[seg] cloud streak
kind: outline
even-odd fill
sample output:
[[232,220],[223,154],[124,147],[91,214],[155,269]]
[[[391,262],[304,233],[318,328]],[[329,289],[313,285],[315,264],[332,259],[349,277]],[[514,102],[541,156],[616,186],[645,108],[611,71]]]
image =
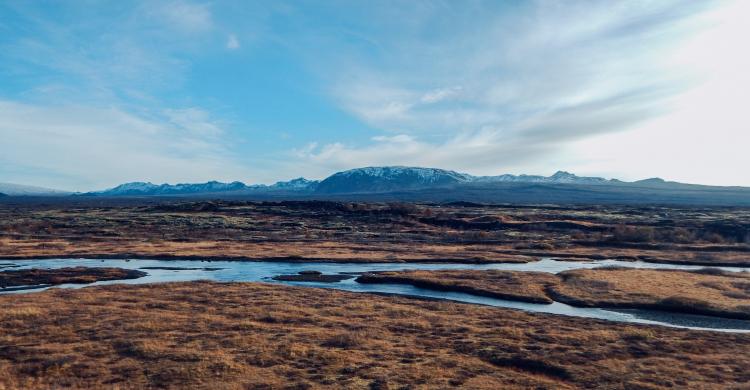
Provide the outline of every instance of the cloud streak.
[[[163,118],[142,118],[114,108],[106,109],[70,105],[62,106],[31,105],[0,101],[0,137],[13,142],[0,142],[0,173],[6,180],[33,184],[42,183],[64,189],[79,190],[99,189],[127,181],[182,182],[216,180],[233,180],[243,177],[243,170],[234,167],[239,167],[227,146],[217,136],[221,129],[205,113],[193,108],[167,111]],[[87,178],[79,187],[71,188],[71,181],[79,182],[82,178]]]
[[[512,12],[491,12],[481,7],[461,10],[448,4],[432,13],[388,15],[396,31],[415,30],[414,34],[397,35],[389,38],[372,37],[390,55],[387,63],[356,53],[332,78],[332,95],[345,110],[377,129],[410,137],[407,142],[394,142],[376,138],[371,145],[336,143],[321,146],[305,157],[312,163],[343,168],[366,164],[380,165],[397,163],[465,168],[474,173],[492,173],[533,169],[543,160],[550,164],[544,171],[552,171],[572,163],[562,158],[571,143],[588,137],[629,130],[670,111],[673,98],[691,89],[691,68],[674,66],[667,61],[697,30],[697,18],[707,5],[681,2],[640,3],[542,2],[528,3]],[[450,26],[441,26],[447,14],[453,16]],[[431,28],[442,30],[437,37],[426,32]]]
[[231,50],[235,50],[240,48],[240,43],[236,35],[234,34],[230,34],[227,39],[226,46],[227,49]]
[[[724,167],[750,165],[747,154],[736,149],[747,137],[748,119],[740,102],[749,100],[748,61],[743,39],[750,31],[740,16],[747,14],[747,2],[730,0],[715,2],[668,1],[653,2],[585,1],[469,2],[413,1],[397,3],[336,3],[311,6],[300,2],[256,3],[169,0],[126,3],[65,4],[53,10],[33,3],[0,3],[0,180],[86,190],[128,180],[197,181],[212,179],[272,182],[302,175],[318,179],[337,170],[366,165],[411,165],[434,166],[481,174],[521,173],[550,174],[558,169],[631,179],[657,175],[686,181],[725,184],[750,182]],[[639,158],[639,150],[648,150],[648,158]]]

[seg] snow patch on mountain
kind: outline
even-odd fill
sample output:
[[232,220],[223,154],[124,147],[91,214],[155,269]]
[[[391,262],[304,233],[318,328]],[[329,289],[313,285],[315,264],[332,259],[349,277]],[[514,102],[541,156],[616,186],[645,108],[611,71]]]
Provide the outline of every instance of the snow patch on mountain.
[[205,183],[195,184],[182,183],[173,185],[169,184],[162,184],[158,185],[148,182],[136,182],[126,183],[107,190],[87,193],[87,195],[125,196],[172,195],[237,191],[248,188],[245,184],[237,181],[230,183],[224,183],[216,181],[210,181]]
[[473,177],[472,181],[481,183],[502,182],[527,183],[541,183],[564,184],[604,184],[614,182],[620,182],[597,177],[583,177],[564,171],[559,171],[548,177],[536,175],[512,175],[508,174],[496,176],[485,176]]
[[[583,177],[564,171],[559,171],[550,176],[505,174],[496,176],[475,176],[446,169],[399,166],[384,166],[357,168],[336,173],[321,181],[305,179],[301,177],[287,181],[280,181],[272,185],[255,184],[247,185],[241,182],[224,183],[215,181],[199,184],[155,184],[148,182],[138,182],[126,183],[104,191],[93,192],[85,195],[116,196],[137,196],[170,195],[235,192],[239,194],[278,192],[319,193],[372,193],[405,191],[419,189],[448,187],[457,185],[495,183],[585,184],[586,185],[629,184],[615,179],[609,180],[598,177]],[[656,186],[665,185],[662,179],[648,179],[637,183]]]
[[433,168],[394,166],[388,167],[371,167],[359,168],[336,173],[321,181],[316,188],[316,192],[327,193],[355,193],[395,191],[444,186],[467,182],[471,180],[471,176],[453,171]]
[[307,190],[313,190],[317,186],[320,181],[316,180],[309,180],[302,177],[294,179],[287,181],[280,181],[268,187],[269,189],[290,190],[296,191]]

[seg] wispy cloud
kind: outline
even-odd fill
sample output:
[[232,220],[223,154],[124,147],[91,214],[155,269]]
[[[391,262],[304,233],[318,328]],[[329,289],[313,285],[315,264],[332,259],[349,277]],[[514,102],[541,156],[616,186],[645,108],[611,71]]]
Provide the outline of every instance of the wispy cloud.
[[[747,1],[698,2],[671,0],[656,2],[592,1],[463,2],[407,1],[394,4],[352,3],[311,4],[295,2],[256,3],[191,0],[158,0],[123,3],[67,3],[54,8],[27,2],[0,3],[0,180],[84,190],[126,180],[191,181],[214,179],[278,180],[302,175],[316,177],[355,166],[400,164],[445,167],[477,174],[520,173],[550,173],[558,169],[628,178],[658,175],[689,181],[732,183],[732,171],[722,177],[711,173],[727,165],[749,166],[748,153],[738,152],[750,125],[739,102],[748,101],[746,28]],[[653,138],[667,159],[651,147],[647,160],[633,156]]]
[[[511,11],[493,13],[481,8],[445,6],[437,11],[415,14],[388,15],[396,31],[417,30],[415,34],[397,35],[377,41],[390,55],[386,63],[355,52],[343,68],[337,68],[331,93],[344,109],[381,131],[408,135],[408,142],[395,142],[391,139],[377,138],[370,145],[335,143],[322,146],[306,156],[311,162],[339,167],[367,164],[407,163],[461,167],[480,173],[529,168],[531,161],[548,159],[551,153],[560,158],[571,142],[595,135],[627,130],[669,111],[671,99],[690,89],[691,67],[676,67],[667,60],[698,30],[696,16],[706,8],[705,4],[674,2],[638,4],[629,3],[551,2],[530,2]],[[450,25],[441,25],[446,14],[452,16]],[[426,32],[438,25],[438,36]],[[552,163],[546,170],[558,169]]]
[[529,166],[539,160],[538,155],[551,151],[551,144],[521,144],[517,142],[503,142],[495,131],[480,131],[472,133],[463,133],[441,142],[425,142],[405,134],[373,137],[370,145],[358,147],[348,146],[342,143],[334,143],[322,145],[312,143],[303,148],[294,151],[294,155],[309,164],[308,168],[313,175],[324,175],[333,171],[350,168],[354,166],[389,165],[407,165],[437,167],[443,167],[480,174],[498,174],[497,170],[482,167],[494,167],[500,164],[512,171]]
[[240,48],[240,43],[236,35],[234,34],[230,34],[227,39],[226,46],[227,49],[234,50]]
[[222,135],[223,131],[218,124],[211,120],[209,113],[199,108],[191,107],[192,108],[174,109],[165,109],[164,113],[171,124],[178,128],[183,129],[193,136],[210,138]]
[[147,2],[144,5],[146,14],[175,28],[183,31],[194,32],[204,32],[210,30],[214,25],[212,14],[208,3],[197,3],[181,0],[163,2],[159,1]]
[[[219,179],[230,180],[242,179],[245,173],[238,166],[226,144],[216,136],[222,129],[204,113],[195,109],[167,110],[164,117],[141,117],[114,108],[106,109],[72,105],[54,106],[22,104],[0,100],[0,133],[5,141],[0,143],[0,174],[5,180],[34,184],[52,185],[71,190],[97,189],[128,181],[150,180],[155,182],[209,180]],[[80,187],[71,187],[71,183],[77,183]]]
[[75,18],[76,23],[39,16],[41,11],[19,7],[17,11],[26,26],[24,33],[11,40],[0,40],[1,58],[0,70],[19,78],[35,80],[32,87],[13,99],[0,100],[0,176],[3,180],[57,187],[74,190],[95,189],[125,181],[148,180],[164,182],[224,179],[235,180],[243,178],[246,172],[232,156],[233,152],[222,122],[214,118],[210,111],[185,101],[176,107],[162,99],[163,92],[181,89],[191,65],[188,55],[194,55],[196,44],[211,38],[215,24],[209,4],[185,1],[151,1],[124,7],[117,18],[108,18],[101,7],[102,18]]

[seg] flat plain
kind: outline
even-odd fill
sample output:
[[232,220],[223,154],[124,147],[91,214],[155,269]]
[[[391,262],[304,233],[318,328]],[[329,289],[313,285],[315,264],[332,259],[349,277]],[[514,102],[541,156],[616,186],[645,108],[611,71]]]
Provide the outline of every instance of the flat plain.
[[187,388],[226,389],[343,388],[359,389],[408,388],[545,388],[552,389],[589,387],[621,389],[741,387],[750,381],[750,335],[686,330],[608,322],[446,302],[376,296],[321,289],[250,283],[225,283],[193,282],[149,285],[118,285],[0,297],[0,388]]
[[430,204],[334,202],[328,201],[245,202],[215,201],[156,203],[152,200],[144,203],[83,199],[74,203],[36,202],[0,203],[0,258],[11,259],[54,257],[137,257],[142,258],[268,260],[383,262],[528,262],[543,257],[566,259],[616,259],[713,266],[724,265],[750,265],[750,208],[687,208],[648,206],[487,206],[468,203]]
[[[192,282],[101,286],[0,296],[0,389],[44,388],[381,389],[482,388],[597,388],[622,389],[693,388],[744,388],[750,380],[750,335],[631,324],[450,302],[261,283]],[[363,203],[317,201],[289,202],[205,201],[107,203],[82,200],[74,203],[7,202],[0,205],[0,258],[15,265],[34,258],[119,258],[318,262],[441,262],[458,263],[531,262],[544,258],[587,261],[611,259],[706,266],[700,271],[599,269],[566,271],[559,274],[499,271],[423,271],[375,274],[361,277],[400,277],[400,283],[421,283],[427,287],[539,303],[561,301],[580,306],[650,308],[715,315],[742,319],[750,305],[747,274],[721,272],[711,266],[750,266],[750,210],[739,208],[693,208],[610,206],[484,206],[466,203],[443,204]],[[59,277],[35,270],[30,276]]]

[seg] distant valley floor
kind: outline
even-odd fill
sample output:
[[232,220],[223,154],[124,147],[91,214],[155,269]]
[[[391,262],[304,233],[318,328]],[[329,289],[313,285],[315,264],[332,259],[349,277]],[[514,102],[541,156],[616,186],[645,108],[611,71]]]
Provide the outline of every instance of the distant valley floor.
[[54,202],[20,204],[0,203],[0,258],[11,259],[63,257],[256,260],[367,262],[529,262],[544,257],[587,260],[608,258],[711,266],[728,265],[750,265],[750,208],[695,208],[615,206],[485,206],[471,203],[437,204],[336,202],[329,201],[237,202],[223,201],[119,201],[111,203],[100,200],[92,203],[58,204]]

